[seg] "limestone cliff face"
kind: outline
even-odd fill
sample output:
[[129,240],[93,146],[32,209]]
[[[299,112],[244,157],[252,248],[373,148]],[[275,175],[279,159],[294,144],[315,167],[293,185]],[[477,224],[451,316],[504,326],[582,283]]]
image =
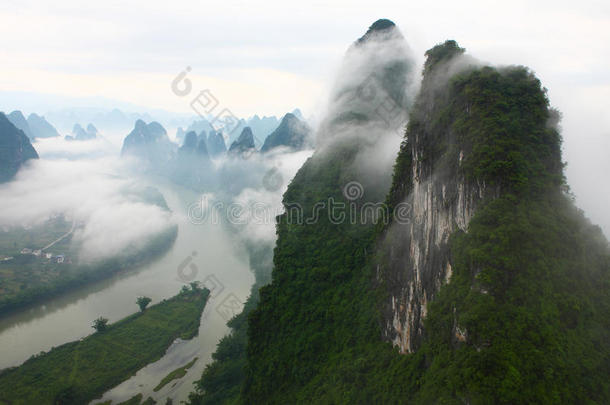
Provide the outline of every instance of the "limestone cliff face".
[[396,224],[389,230],[387,235],[391,243],[387,266],[380,271],[388,286],[389,300],[385,305],[384,314],[384,337],[393,342],[403,353],[415,351],[423,332],[423,320],[426,315],[426,306],[432,300],[442,284],[449,281],[452,271],[449,243],[449,236],[457,230],[466,232],[469,221],[473,217],[479,203],[486,195],[493,195],[497,193],[487,188],[485,183],[469,182],[459,175],[452,178],[439,179],[434,176],[434,168],[421,162],[416,140],[411,150],[415,158],[412,164],[412,189],[410,194],[405,200],[411,207],[410,223]]
[[386,287],[387,297],[382,306],[382,329],[384,337],[398,347],[402,353],[415,352],[423,335],[423,321],[426,315],[426,307],[444,283],[449,282],[452,272],[449,238],[454,231],[467,231],[468,224],[481,200],[499,195],[498,187],[487,187],[485,182],[466,178],[462,166],[467,148],[459,143],[450,126],[442,120],[449,103],[465,103],[457,109],[468,108],[466,101],[448,100],[448,95],[438,90],[456,65],[460,65],[463,51],[452,40],[444,44],[428,52],[422,87],[411,116],[406,138],[401,147],[389,203],[395,207],[394,221],[385,233],[381,245],[382,258],[377,267],[378,280]]

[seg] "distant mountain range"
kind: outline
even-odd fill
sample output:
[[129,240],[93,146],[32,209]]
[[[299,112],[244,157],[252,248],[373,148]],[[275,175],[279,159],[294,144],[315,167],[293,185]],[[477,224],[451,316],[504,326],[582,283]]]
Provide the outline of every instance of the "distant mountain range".
[[279,125],[279,120],[274,116],[260,118],[257,114],[248,120],[240,119],[237,125],[230,128],[215,128],[214,120],[200,119],[192,122],[185,130],[180,126],[176,132],[176,139],[181,142],[187,132],[194,131],[199,134],[203,131],[209,132],[213,131],[217,131],[222,134],[226,144],[230,144],[237,139],[245,127],[249,127],[252,132],[256,147],[260,148],[266,136],[272,132]]
[[[314,147],[311,138],[311,129],[293,113],[288,113],[283,118],[279,125],[272,129],[261,149],[257,147],[252,127],[247,126],[243,128],[238,138],[232,142],[228,150],[222,132],[216,130],[205,120],[198,120],[188,127],[193,129],[186,132],[182,137],[183,141],[180,148],[170,140],[164,127],[158,122],[147,123],[142,120],[137,121],[132,131],[124,138],[121,156],[137,157],[145,163],[142,167],[144,171],[151,171],[158,175],[165,176],[175,182],[197,190],[212,190],[220,184],[237,191],[243,186],[245,178],[250,178],[254,172],[262,167],[260,162],[256,159],[245,165],[240,163],[249,159],[252,155],[271,151],[276,148],[284,148],[289,151],[296,151]],[[224,156],[232,158],[219,165],[213,164],[212,160]],[[81,135],[85,131],[78,124],[73,132]]]
[[[234,137],[228,150],[229,155],[237,156],[247,152],[259,150],[264,153],[278,147],[286,147],[294,151],[313,147],[313,141],[311,135],[311,128],[302,120],[300,110],[296,109],[291,113],[287,113],[279,122],[275,116],[261,118],[256,115],[248,120],[240,120],[240,126],[245,123],[252,123],[254,126],[246,125],[239,131],[239,136]],[[179,127],[176,136],[177,140],[182,141],[183,146],[188,146],[195,141],[193,136],[197,136],[202,148],[204,139],[210,157],[218,156],[227,151],[226,141],[233,138],[223,133],[223,129],[216,131],[213,126],[208,120],[202,119],[194,122],[185,130]],[[256,131],[262,135],[257,137]],[[186,138],[190,133],[190,139]]]
[[38,138],[46,138],[59,136],[59,134],[55,127],[48,122],[45,118],[34,113],[30,114],[26,120],[21,111],[16,110],[7,115],[7,118],[14,126],[23,131],[26,136],[31,139]]
[[80,141],[87,140],[96,139],[98,132],[97,128],[91,123],[87,125],[86,131],[79,123],[75,124],[71,135],[68,135],[64,138],[67,140],[75,140]]

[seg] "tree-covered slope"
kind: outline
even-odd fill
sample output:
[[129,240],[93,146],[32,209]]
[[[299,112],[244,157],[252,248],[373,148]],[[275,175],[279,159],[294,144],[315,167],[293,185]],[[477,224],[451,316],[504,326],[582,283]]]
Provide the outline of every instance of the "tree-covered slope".
[[[391,348],[381,342],[378,329],[376,297],[371,288],[372,277],[368,273],[367,261],[374,252],[375,223],[365,210],[365,206],[382,202],[389,186],[391,162],[387,166],[377,147],[380,143],[390,147],[396,136],[391,125],[379,111],[374,99],[362,96],[364,86],[369,94],[385,95],[383,102],[396,104],[404,115],[413,97],[409,94],[412,64],[404,39],[393,23],[385,20],[374,24],[365,35],[350,48],[331,99],[328,112],[318,132],[317,150],[298,172],[284,196],[285,213],[277,218],[277,240],[271,284],[260,289],[260,303],[249,317],[246,378],[241,399],[244,403],[307,403],[319,398],[341,402],[367,400],[358,385],[334,392],[338,376],[344,375],[341,370],[332,380],[320,381],[321,376],[336,374],[328,370],[342,365],[358,369],[365,364],[352,356],[360,357],[362,351],[361,344],[378,344],[391,354]],[[349,375],[349,379],[359,379],[358,375]]]
[[[352,181],[365,181],[358,166],[361,144],[342,141],[320,149],[298,172],[283,198],[287,213],[279,216],[272,283],[260,289],[260,302],[249,318],[245,380],[238,395],[219,396],[216,403],[274,404],[297,403],[446,403],[451,404],[610,403],[610,354],[609,245],[598,227],[591,225],[567,194],[561,159],[561,138],[555,127],[557,118],[538,79],[524,67],[493,68],[476,64],[452,40],[428,51],[421,91],[410,114],[410,121],[396,162],[387,200],[388,212],[396,214],[396,207],[412,207],[410,218],[392,216],[390,223],[373,226],[357,209],[355,219],[338,219],[330,213],[329,200],[359,207],[380,197],[365,187],[362,199],[353,199],[344,186]],[[351,114],[347,103],[327,120],[338,125],[327,128],[336,129],[350,116],[362,125],[366,113]],[[307,221],[320,202],[325,202],[314,221]],[[305,214],[303,222],[294,218],[296,205]],[[225,382],[207,389],[228,389]]]
[[[377,111],[378,105],[371,102],[371,93],[379,96],[372,101],[394,102],[398,107],[399,117],[403,117],[413,97],[407,92],[411,85],[413,63],[404,39],[393,23],[370,29],[369,36],[349,49],[336,86],[330,97],[330,106],[318,135],[317,151],[299,172],[291,184],[290,190],[284,197],[287,213],[280,218],[278,227],[279,241],[285,241],[283,234],[291,234],[291,241],[301,247],[292,247],[292,253],[286,252],[280,246],[276,247],[274,286],[260,290],[261,300],[260,308],[273,308],[278,283],[288,288],[289,298],[284,297],[278,309],[285,308],[290,312],[276,320],[259,319],[262,333],[277,346],[274,350],[290,353],[276,365],[267,365],[266,353],[260,352],[261,366],[275,368],[283,376],[275,380],[287,389],[287,398],[293,398],[302,385],[314,376],[317,359],[307,351],[324,353],[325,342],[333,342],[332,336],[339,333],[326,328],[328,307],[340,309],[334,316],[337,320],[352,318],[342,307],[332,303],[349,295],[350,271],[361,267],[366,253],[361,247],[367,243],[374,228],[373,224],[351,224],[349,216],[342,219],[340,205],[350,202],[344,194],[345,185],[352,184],[355,198],[359,207],[366,202],[382,202],[391,181],[392,155],[381,159],[375,157],[376,147],[382,143],[397,151],[400,138],[391,124]],[[245,375],[252,376],[244,366],[246,362],[246,336],[253,328],[246,329],[246,316],[242,314],[231,321],[232,334],[222,340],[214,357],[215,361],[207,367],[191,398],[191,404],[233,403],[243,401],[240,397]],[[298,285],[305,287],[317,280],[324,283],[324,290],[312,291],[307,287],[300,293],[289,279],[283,280],[282,276],[293,264],[301,271],[293,276],[299,278]],[[291,316],[299,314],[301,304],[313,311],[291,332]],[[292,356],[301,356],[298,351],[309,357],[308,363],[298,368]],[[304,350],[303,345],[316,330],[326,331]],[[246,305],[245,312],[256,306],[258,294],[254,293]],[[341,246],[352,246],[348,256],[341,254]],[[350,267],[334,274],[334,264]],[[319,294],[329,305],[320,305],[315,301]],[[359,324],[356,320],[342,331],[351,335],[351,326]],[[336,202],[336,218],[328,216]],[[361,184],[367,184],[363,195],[358,196]],[[257,276],[257,287],[266,283]],[[316,274],[309,274],[308,268],[316,268]],[[276,325],[270,328],[261,325],[268,322]],[[308,318],[317,318],[316,323],[309,323]],[[346,286],[344,290],[334,289],[338,286]],[[374,300],[368,308],[374,311]],[[341,349],[342,345],[335,345],[335,351]],[[362,94],[365,85],[368,96]],[[318,211],[319,204],[327,204]],[[255,360],[248,363],[260,364]]]
[[[555,126],[558,114],[550,109],[545,90],[531,72],[522,67],[495,68],[466,66],[456,43],[448,42],[429,51],[423,86],[398,158],[389,204],[407,200],[418,206],[412,198],[420,184],[428,180],[431,188],[440,183],[446,194],[422,214],[459,203],[459,196],[450,195],[452,181],[459,183],[457,189],[472,191],[463,198],[477,201],[465,228],[454,223],[448,242],[448,254],[451,271],[440,285],[424,287],[424,297],[435,297],[427,302],[417,297],[412,301],[425,305],[422,334],[413,354],[404,357],[418,363],[417,384],[409,396],[421,403],[607,403],[610,395],[607,382],[610,370],[608,272],[610,267],[608,243],[598,227],[592,226],[574,205],[566,190],[560,151],[561,140]],[[378,259],[382,291],[393,293],[396,283],[414,276],[398,274],[420,271],[418,276],[427,277],[426,271],[441,271],[433,262],[425,270],[410,265],[408,247],[427,222],[416,220],[410,225],[391,224],[380,236]],[[384,328],[389,321],[386,304],[382,321]],[[453,72],[445,81],[437,74]]]

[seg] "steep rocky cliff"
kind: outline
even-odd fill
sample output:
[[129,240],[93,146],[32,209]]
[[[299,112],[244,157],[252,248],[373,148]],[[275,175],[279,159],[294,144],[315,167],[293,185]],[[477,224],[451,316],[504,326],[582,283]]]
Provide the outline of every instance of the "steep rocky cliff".
[[[512,191],[521,189],[548,175],[560,179],[562,175],[558,136],[554,128],[545,126],[553,117],[536,78],[523,68],[510,67],[497,70],[487,67],[480,67],[452,40],[428,50],[422,86],[398,160],[393,187],[390,193],[390,204],[409,210],[407,219],[393,222],[384,235],[382,260],[378,266],[378,277],[384,284],[389,294],[383,309],[383,335],[404,353],[416,351],[424,334],[424,321],[428,304],[433,300],[443,284],[450,280],[452,273],[450,238],[455,231],[466,232],[480,204]],[[456,325],[455,336],[461,339],[463,333]],[[540,171],[528,170],[527,165],[537,167]],[[532,147],[540,147],[537,152],[532,152]]]
[[454,41],[449,41],[428,51],[422,86],[400,155],[390,203],[402,210],[386,233],[382,248],[386,249],[384,260],[378,267],[378,277],[384,282],[389,293],[383,312],[384,320],[383,331],[384,337],[400,348],[403,353],[415,351],[423,335],[423,327],[427,304],[432,301],[442,285],[450,279],[452,272],[449,244],[450,235],[457,230],[465,231],[481,200],[499,195],[498,186],[489,187],[483,179],[467,178],[462,166],[468,147],[457,137],[450,121],[452,110],[473,108],[466,102],[459,106],[451,105],[456,102],[445,90],[451,75],[475,68],[474,62],[464,58],[464,49],[458,47]]

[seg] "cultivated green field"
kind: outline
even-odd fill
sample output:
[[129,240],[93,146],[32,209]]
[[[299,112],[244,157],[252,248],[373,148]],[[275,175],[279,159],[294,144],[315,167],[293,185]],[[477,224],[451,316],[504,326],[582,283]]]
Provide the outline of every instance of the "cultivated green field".
[[49,352],[34,356],[19,367],[3,370],[0,374],[0,404],[38,404],[85,404],[127,379],[144,366],[161,358],[167,349],[176,338],[189,339],[197,335],[201,315],[209,294],[209,290],[196,288],[190,290],[185,288],[177,296],[150,307],[143,312],[135,314],[108,326],[105,331],[95,333],[79,341],[71,342],[53,349]]

